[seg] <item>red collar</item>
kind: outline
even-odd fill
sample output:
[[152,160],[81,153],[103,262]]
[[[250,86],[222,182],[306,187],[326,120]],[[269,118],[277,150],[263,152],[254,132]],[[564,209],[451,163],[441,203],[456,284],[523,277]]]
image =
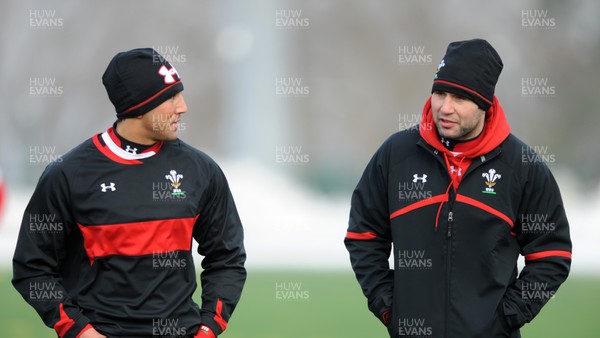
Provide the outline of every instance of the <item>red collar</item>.
[[164,142],[162,141],[157,142],[153,145],[139,154],[134,154],[127,152],[121,148],[121,142],[111,127],[106,132],[95,135],[92,139],[94,144],[100,152],[110,159],[118,163],[125,164],[143,164],[142,160],[153,156],[157,154],[161,148]]

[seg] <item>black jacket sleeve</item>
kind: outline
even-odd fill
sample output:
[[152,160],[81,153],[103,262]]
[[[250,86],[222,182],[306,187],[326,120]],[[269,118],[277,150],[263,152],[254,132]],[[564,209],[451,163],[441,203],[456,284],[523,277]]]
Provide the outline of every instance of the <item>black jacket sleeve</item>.
[[70,201],[68,183],[59,163],[55,162],[49,165],[42,175],[24,213],[13,259],[13,285],[22,296],[37,312],[48,327],[54,328],[59,337],[73,338],[88,325],[89,321],[69,296],[61,272],[61,267],[68,258],[69,241],[76,226],[73,221],[70,210]]
[[369,162],[352,196],[348,231],[344,242],[349,253],[352,267],[364,294],[367,298],[370,311],[385,324],[392,304],[393,292],[393,271],[389,266],[389,259],[391,248],[391,241],[387,186],[388,148],[385,142]]
[[558,185],[547,166],[541,161],[530,166],[526,179],[517,222],[515,222],[515,230],[526,264],[515,283],[508,288],[501,306],[508,324],[512,329],[516,329],[531,321],[554,294],[566,279],[570,270],[572,246],[569,231],[569,226]]
[[201,274],[202,296],[201,320],[203,324],[211,328],[217,335],[223,332],[240,298],[246,277],[246,271],[244,266],[246,255],[243,240],[243,228],[232,196],[225,177],[221,170],[214,164],[211,173],[208,197],[200,209],[200,216],[194,229],[194,237],[199,244],[198,250],[199,254],[204,256],[201,264],[203,269]]

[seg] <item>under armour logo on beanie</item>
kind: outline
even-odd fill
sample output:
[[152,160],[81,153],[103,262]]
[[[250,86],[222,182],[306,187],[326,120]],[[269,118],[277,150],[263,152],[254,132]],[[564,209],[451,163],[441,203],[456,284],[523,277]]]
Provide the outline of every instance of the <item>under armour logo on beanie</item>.
[[177,71],[173,68],[169,69],[164,65],[160,68],[158,73],[164,77],[164,80],[165,84],[171,84],[177,81],[178,75]]
[[152,48],[141,48],[119,53],[113,57],[103,75],[102,80],[110,100],[114,104],[118,119],[129,118],[142,115],[155,108],[165,101],[184,89],[182,82],[176,70],[168,61]]
[[493,101],[495,87],[503,67],[502,60],[496,51],[486,40],[480,39],[474,39],[465,41],[451,42],[447,48],[446,53],[439,65],[434,80],[432,91],[445,91],[465,97],[476,103],[479,107],[485,111],[489,109]]

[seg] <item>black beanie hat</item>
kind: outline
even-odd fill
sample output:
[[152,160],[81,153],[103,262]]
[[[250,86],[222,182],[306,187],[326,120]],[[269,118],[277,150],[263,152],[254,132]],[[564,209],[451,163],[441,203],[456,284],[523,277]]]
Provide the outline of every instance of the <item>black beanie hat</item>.
[[118,118],[123,119],[142,115],[155,108],[168,99],[184,89],[176,69],[161,55],[152,48],[140,48],[119,53],[113,57],[103,75],[102,80],[110,100],[115,107]]
[[432,92],[437,91],[445,91],[465,97],[476,103],[479,107],[485,111],[489,109],[493,101],[495,86],[503,67],[502,61],[500,57],[493,47],[486,40],[480,39],[475,39],[471,40],[461,41],[450,43],[434,77]]

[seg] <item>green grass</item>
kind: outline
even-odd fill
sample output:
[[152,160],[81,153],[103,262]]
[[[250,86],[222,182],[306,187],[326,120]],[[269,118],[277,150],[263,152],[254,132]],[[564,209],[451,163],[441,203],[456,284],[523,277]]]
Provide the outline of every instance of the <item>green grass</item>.
[[[250,270],[244,293],[227,330],[221,337],[228,338],[319,338],[387,337],[386,330],[368,310],[366,303],[352,274],[348,272],[268,271],[254,271]],[[600,329],[600,321],[596,318],[600,310],[600,278],[571,277],[542,311],[538,317],[521,331],[524,338],[534,337],[596,337]],[[0,330],[2,337],[28,338],[45,338],[56,337],[51,329],[46,328],[33,310],[22,299],[10,284],[10,273],[0,273]],[[282,299],[285,293],[276,294],[277,286],[287,289],[293,285],[298,291],[299,300]]]

